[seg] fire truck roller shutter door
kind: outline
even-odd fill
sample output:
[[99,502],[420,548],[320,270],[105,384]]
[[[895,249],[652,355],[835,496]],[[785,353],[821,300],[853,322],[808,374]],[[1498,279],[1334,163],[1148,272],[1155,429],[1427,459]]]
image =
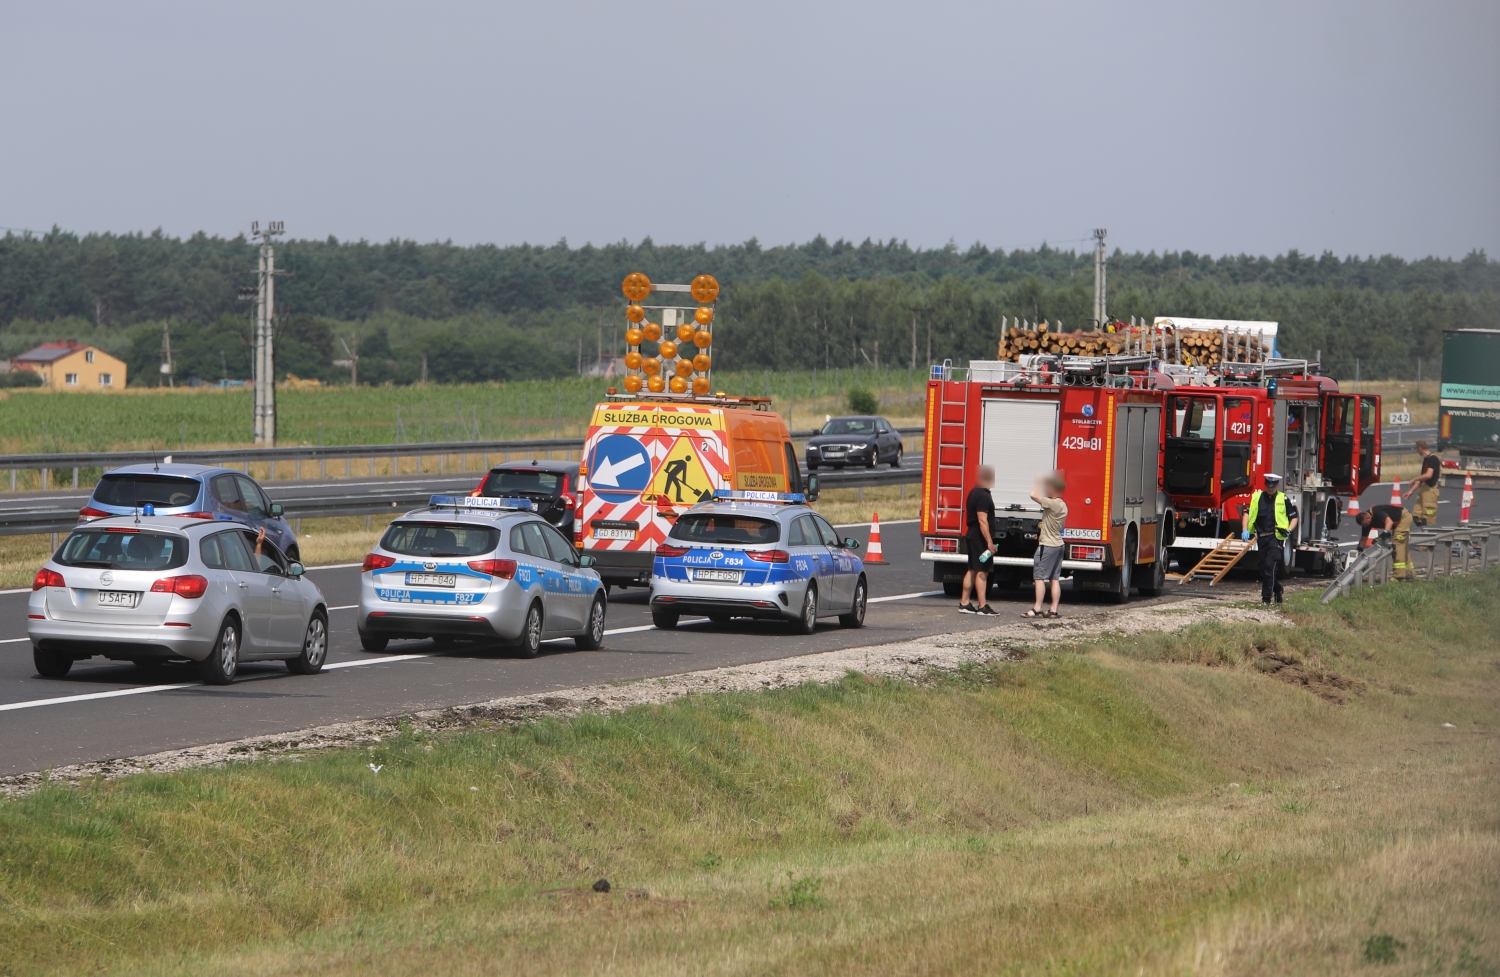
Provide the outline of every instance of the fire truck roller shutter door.
[[1038,476],[1056,468],[1059,407],[1057,400],[1009,398],[985,401],[983,408],[983,428],[979,463],[995,468],[996,481],[992,494],[997,511],[1016,504],[1033,511],[1038,508],[1029,495]]

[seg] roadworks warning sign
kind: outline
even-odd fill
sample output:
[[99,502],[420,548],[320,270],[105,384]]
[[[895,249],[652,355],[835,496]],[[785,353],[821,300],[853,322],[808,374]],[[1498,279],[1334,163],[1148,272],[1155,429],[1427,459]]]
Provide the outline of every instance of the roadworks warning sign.
[[716,486],[710,473],[693,446],[692,437],[679,437],[656,468],[641,500],[648,502],[666,501],[674,505],[691,505],[711,499]]

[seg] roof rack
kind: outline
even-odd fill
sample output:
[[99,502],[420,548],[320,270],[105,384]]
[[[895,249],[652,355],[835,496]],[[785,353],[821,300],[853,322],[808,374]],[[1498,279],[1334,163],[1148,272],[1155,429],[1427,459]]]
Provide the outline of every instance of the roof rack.
[[747,501],[782,504],[806,504],[806,497],[805,493],[790,493],[750,490],[716,489],[713,494],[714,500],[739,501]]
[[771,410],[772,399],[767,397],[739,396],[720,394],[701,396],[688,393],[683,394],[659,393],[635,393],[610,392],[606,394],[606,399],[613,402],[672,403],[711,406],[746,407],[758,410]]

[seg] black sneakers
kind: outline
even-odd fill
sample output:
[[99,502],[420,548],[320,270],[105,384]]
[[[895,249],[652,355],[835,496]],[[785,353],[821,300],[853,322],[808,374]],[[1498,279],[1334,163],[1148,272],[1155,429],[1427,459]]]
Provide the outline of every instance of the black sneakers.
[[960,604],[958,609],[962,613],[979,613],[979,611],[973,603],[969,603],[967,604]]
[[998,616],[998,613],[992,605],[987,604],[984,607],[978,608],[977,613],[981,615],[992,616]]

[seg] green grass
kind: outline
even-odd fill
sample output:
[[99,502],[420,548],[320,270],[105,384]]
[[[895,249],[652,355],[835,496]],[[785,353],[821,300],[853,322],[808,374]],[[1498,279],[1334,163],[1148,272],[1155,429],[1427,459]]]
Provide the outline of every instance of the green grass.
[[[902,684],[853,676],[833,686],[688,698],[661,707],[435,735],[411,732],[354,749],[238,766],[49,788],[0,806],[0,973],[639,973],[643,974],[1294,973],[1493,973],[1500,964],[1500,778],[1495,778],[1500,571],[1426,584],[1368,590],[1326,609],[1304,594],[1287,604],[1298,628],[1214,625],[1037,653],[1031,658]],[[1345,706],[1254,667],[1271,640],[1309,673],[1348,683]],[[599,877],[613,883],[608,896],[589,891]]]
[[[277,391],[279,444],[378,444],[454,440],[503,440],[582,435],[593,407],[619,379],[568,378],[524,382],[414,386],[286,388]],[[111,394],[22,390],[0,392],[0,449],[7,453],[69,452],[138,449],[174,450],[249,444],[252,436],[252,395],[249,390],[132,388]],[[823,414],[848,412],[842,393],[859,384],[883,398],[883,409],[893,418],[919,417],[926,386],[919,370],[817,372],[815,389],[813,374],[715,373],[715,388],[737,395],[772,396],[778,411],[791,410],[792,424],[800,430],[822,422]]]

